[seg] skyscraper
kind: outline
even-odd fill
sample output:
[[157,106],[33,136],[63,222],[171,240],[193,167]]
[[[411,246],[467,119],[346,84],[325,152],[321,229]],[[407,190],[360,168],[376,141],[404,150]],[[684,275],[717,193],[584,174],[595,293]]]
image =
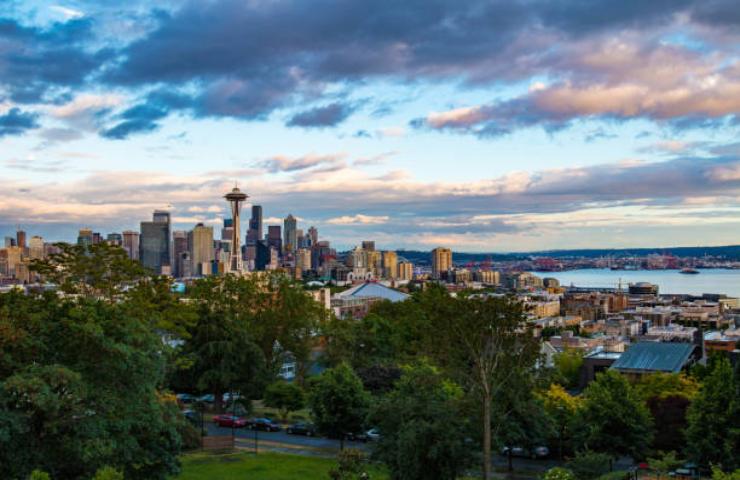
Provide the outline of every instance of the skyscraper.
[[106,242],[111,245],[116,246],[121,246],[123,241],[122,235],[118,233],[109,233],[106,237]]
[[442,274],[445,273],[452,268],[452,252],[449,248],[438,247],[431,251],[432,269],[432,277],[437,279],[441,278]]
[[247,245],[256,245],[256,242],[263,239],[263,226],[262,207],[259,205],[252,205],[251,216],[247,233]]
[[[189,232],[181,230],[172,231],[173,264],[173,275],[178,278],[187,276],[183,270],[183,253],[188,253],[189,241]],[[189,268],[187,268],[188,272],[193,271]],[[189,259],[189,255],[184,256]]]
[[169,212],[159,210],[154,212],[152,222],[141,222],[141,229],[139,249],[139,257],[143,266],[152,270],[157,274],[167,273],[171,270],[170,263],[170,216]]
[[22,249],[26,249],[26,232],[22,230],[18,229],[16,233],[16,245]]
[[393,280],[397,278],[398,274],[397,255],[395,251],[385,251],[382,253],[383,273],[383,277],[389,279]]
[[199,222],[189,234],[190,253],[193,264],[193,273],[200,275],[206,275],[210,272],[209,266],[214,259],[214,247],[213,228]]
[[128,253],[129,258],[133,260],[139,260],[139,250],[140,236],[139,232],[129,230],[123,232],[123,246],[124,250]]
[[297,222],[295,218],[290,213],[284,220],[284,246],[287,251],[294,251],[298,248],[297,231]]
[[362,244],[362,249],[368,251],[375,251],[375,241],[371,241],[363,241]]
[[311,247],[318,243],[318,230],[313,226],[311,226],[308,231],[308,236],[310,240],[310,245],[307,246]]
[[268,244],[275,249],[278,253],[279,256],[282,251],[282,242],[281,225],[269,225],[268,228],[268,234],[267,236]]
[[39,236],[33,236],[29,242],[29,255],[30,259],[43,259],[45,255],[45,251],[44,242],[43,238]]
[[84,228],[79,230],[77,241],[77,245],[88,247],[93,244],[93,233],[91,229],[87,228]]
[[[228,193],[223,197],[230,203],[232,215],[232,223],[233,229],[232,233],[230,259],[228,267],[228,271],[233,272],[243,272],[242,255],[241,257],[240,223],[241,205],[248,197],[245,193],[241,192],[236,186]],[[261,208],[260,210],[260,224],[261,222]]]

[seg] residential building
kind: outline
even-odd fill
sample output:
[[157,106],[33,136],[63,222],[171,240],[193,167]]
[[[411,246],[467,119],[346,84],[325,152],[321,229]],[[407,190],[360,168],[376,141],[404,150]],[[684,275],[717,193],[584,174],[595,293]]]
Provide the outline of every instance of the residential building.
[[431,251],[432,271],[432,277],[436,279],[442,278],[443,272],[446,272],[452,268],[452,252],[449,248],[438,247]]
[[207,275],[210,270],[207,266],[204,272],[203,265],[210,265],[215,258],[214,251],[214,240],[213,227],[198,223],[189,234],[189,250],[193,265],[193,273],[197,275]]
[[88,228],[84,228],[79,230],[77,241],[77,245],[87,247],[93,245],[93,231]]
[[394,280],[398,277],[398,260],[397,255],[395,251],[382,251],[382,277],[387,279]]
[[33,236],[29,242],[29,259],[43,259],[45,256],[45,247],[43,238],[39,236]]
[[398,279],[408,281],[413,280],[414,266],[411,262],[405,261],[398,263]]
[[139,260],[140,240],[140,236],[139,232],[133,231],[128,230],[123,232],[123,248],[127,253],[130,259],[135,260]]

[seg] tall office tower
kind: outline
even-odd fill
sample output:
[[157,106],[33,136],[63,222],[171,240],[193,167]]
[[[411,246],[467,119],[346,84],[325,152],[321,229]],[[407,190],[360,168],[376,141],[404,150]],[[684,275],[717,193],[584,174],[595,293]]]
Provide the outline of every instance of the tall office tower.
[[43,259],[45,256],[45,250],[44,241],[42,237],[38,236],[33,236],[29,242],[29,255],[30,259]]
[[268,244],[275,249],[278,253],[279,256],[282,251],[282,241],[281,226],[277,225],[269,225],[268,228],[268,232],[267,236]]
[[397,278],[398,274],[397,255],[395,251],[382,251],[383,277],[389,279],[393,280]]
[[223,223],[223,227],[221,230],[221,240],[231,240],[233,233],[233,220],[230,218],[224,218]]
[[363,249],[359,247],[355,247],[347,256],[346,261],[347,266],[354,268],[363,268],[367,267],[367,252]]
[[175,256],[175,269],[179,278],[188,278],[193,276],[193,264],[192,260],[190,256],[190,252],[186,250],[181,252]]
[[123,236],[119,233],[109,233],[106,237],[106,243],[107,243],[114,246],[122,246],[123,240]]
[[140,236],[139,232],[127,230],[123,232],[123,246],[124,250],[128,253],[129,258],[133,260],[139,260],[139,250]]
[[263,239],[263,224],[262,207],[259,205],[253,205],[251,211],[251,216],[247,233],[247,245],[256,245],[256,242]]
[[364,250],[366,258],[366,268],[373,273],[376,278],[381,278],[383,275],[383,266],[382,255],[380,251],[374,250]]
[[152,222],[141,222],[141,230],[139,246],[139,258],[143,266],[152,270],[157,274],[164,274],[171,272],[170,259],[170,216],[169,212],[159,210],[154,212]]
[[327,262],[336,259],[336,251],[330,247],[330,241],[319,241],[311,249],[311,257],[312,269],[317,270]]
[[438,247],[431,251],[432,269],[432,277],[437,279],[441,278],[442,274],[445,273],[452,268],[452,252],[449,248]]
[[16,246],[20,247],[22,250],[26,248],[26,232],[22,230],[18,229],[16,233]]
[[215,258],[214,251],[213,227],[207,226],[199,222],[189,234],[190,240],[190,254],[193,265],[193,272],[200,275],[207,275],[210,271],[208,266],[212,263]]
[[312,247],[318,243],[318,230],[313,226],[311,226],[308,231],[308,236],[310,240],[310,245],[307,246]]
[[311,269],[311,251],[305,248],[301,248],[297,250],[295,264],[296,262],[296,268],[300,268],[301,272],[305,272]]
[[8,275],[12,276],[16,276],[16,270],[21,263],[22,259],[22,249],[17,246],[6,247],[7,271]]
[[271,259],[271,248],[267,240],[258,240],[255,245],[256,250],[255,259],[255,270],[260,271],[264,271],[269,263]]
[[77,241],[77,245],[88,247],[93,244],[93,233],[91,229],[87,228],[84,228],[79,230]]
[[305,248],[305,240],[304,233],[302,229],[296,229],[296,245],[293,249],[297,251],[297,249],[301,248]]
[[189,232],[182,230],[172,231],[173,265],[173,276],[177,278],[181,278],[185,276],[181,269],[182,263],[182,254],[189,251]]
[[10,236],[6,236],[4,240],[4,247],[6,248],[16,246],[16,239]]
[[375,251],[375,241],[363,241],[362,244],[362,249],[368,251]]
[[243,272],[243,265],[241,253],[240,225],[241,205],[249,196],[242,192],[235,186],[231,192],[227,193],[224,197],[230,204],[231,208],[233,225],[231,244],[231,250],[229,263],[227,271],[232,272]]
[[284,246],[286,251],[294,251],[298,248],[297,233],[297,222],[295,218],[290,213],[284,220]]
[[92,243],[94,244],[98,244],[102,243],[102,236],[100,232],[94,232],[92,238]]
[[398,280],[407,280],[409,281],[413,279],[413,264],[407,261],[403,261],[398,264]]

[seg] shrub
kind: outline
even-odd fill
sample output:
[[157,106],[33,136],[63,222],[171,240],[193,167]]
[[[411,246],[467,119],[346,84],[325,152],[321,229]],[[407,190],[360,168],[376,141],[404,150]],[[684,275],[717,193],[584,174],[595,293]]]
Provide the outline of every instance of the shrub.
[[29,478],[29,480],[51,480],[51,478],[49,474],[40,470],[34,470],[31,474]]
[[579,453],[567,463],[568,468],[572,471],[577,480],[592,480],[608,473],[610,469],[611,457],[607,454],[589,451]]
[[542,480],[576,480],[573,474],[570,470],[560,467],[554,467],[549,470],[543,475]]
[[106,466],[101,468],[97,470],[93,480],[124,480],[124,475],[119,471],[110,466]]

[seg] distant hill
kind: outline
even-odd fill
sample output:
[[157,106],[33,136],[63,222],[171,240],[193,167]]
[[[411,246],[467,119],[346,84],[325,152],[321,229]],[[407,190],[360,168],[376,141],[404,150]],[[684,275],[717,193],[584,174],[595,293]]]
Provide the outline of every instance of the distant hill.
[[[481,262],[489,259],[493,261],[514,260],[524,260],[534,257],[571,258],[577,257],[594,258],[610,256],[615,258],[637,256],[645,256],[651,254],[669,254],[679,257],[698,257],[709,256],[720,257],[730,260],[740,260],[740,244],[730,246],[696,247],[652,248],[610,249],[593,249],[559,250],[509,253],[477,253],[453,252],[453,259],[455,263]],[[414,263],[423,264],[430,262],[430,251],[404,250],[397,250],[398,255]]]

